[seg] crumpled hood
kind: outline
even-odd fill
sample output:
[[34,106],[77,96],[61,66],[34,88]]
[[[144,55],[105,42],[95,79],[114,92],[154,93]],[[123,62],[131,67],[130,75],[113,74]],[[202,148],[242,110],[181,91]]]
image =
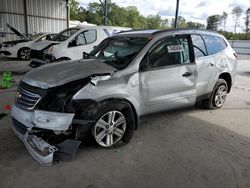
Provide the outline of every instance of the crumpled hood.
[[65,62],[54,63],[42,66],[31,71],[27,73],[24,77],[22,81],[30,85],[41,88],[45,89],[53,87],[62,85],[69,82],[81,79],[88,77],[92,75],[105,74],[112,74],[116,69],[106,64],[99,60],[95,59],[89,59],[85,60],[80,60]]
[[61,43],[57,41],[52,41],[44,40],[42,41],[41,41],[33,43],[33,45],[31,47],[32,50],[39,50],[39,51],[44,49],[50,46]]

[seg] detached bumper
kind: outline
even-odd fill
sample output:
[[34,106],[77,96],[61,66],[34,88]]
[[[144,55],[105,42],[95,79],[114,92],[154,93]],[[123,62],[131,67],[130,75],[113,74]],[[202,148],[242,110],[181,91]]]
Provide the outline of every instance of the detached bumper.
[[[43,111],[36,111],[32,112],[23,110],[15,106],[14,105],[11,112],[12,120],[12,127],[17,136],[22,140],[26,147],[29,152],[33,157],[35,159],[42,164],[47,165],[51,165],[53,162],[55,152],[59,152],[63,149],[63,145],[59,146],[55,146],[51,145],[41,138],[36,136],[33,132],[31,128],[35,127],[52,130],[68,130],[73,120],[74,114],[60,113],[51,112]],[[80,143],[76,143],[78,144],[77,149]]]
[[40,110],[30,111],[23,110],[15,106],[13,106],[11,112],[11,116],[19,122],[29,128],[36,127],[44,129],[53,130],[63,131],[68,130],[70,125],[71,125],[73,118],[75,114],[71,113],[64,113],[52,112],[44,111]]
[[17,136],[22,140],[27,149],[34,159],[38,161],[40,163],[46,165],[50,165],[53,163],[54,153],[59,150],[58,149],[58,148],[49,144],[45,141],[42,139],[37,137],[37,136],[30,134],[29,133],[27,127],[26,127],[15,119],[13,117],[12,122],[13,122],[12,127]]

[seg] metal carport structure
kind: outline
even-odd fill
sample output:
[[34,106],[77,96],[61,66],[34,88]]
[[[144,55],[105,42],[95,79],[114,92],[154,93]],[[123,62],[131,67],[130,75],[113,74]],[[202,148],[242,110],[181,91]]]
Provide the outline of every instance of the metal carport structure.
[[0,0],[0,30],[1,34],[0,38],[0,42],[16,39],[16,36],[11,33],[9,29],[6,27],[6,23],[10,24],[21,32],[26,34],[26,35],[34,33],[45,32],[58,32],[68,27],[69,23],[69,0]]

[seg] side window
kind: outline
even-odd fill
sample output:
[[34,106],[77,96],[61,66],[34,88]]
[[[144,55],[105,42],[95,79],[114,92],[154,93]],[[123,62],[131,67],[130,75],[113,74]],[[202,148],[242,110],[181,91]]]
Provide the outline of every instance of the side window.
[[203,37],[205,41],[207,48],[209,56],[210,55],[216,54],[217,53],[223,50],[227,47],[227,45],[223,38],[215,36],[205,35]]
[[77,46],[89,44],[95,41],[96,41],[96,30],[88,30],[83,32],[79,34],[78,34],[72,42],[73,43],[72,46]]
[[94,42],[95,40],[96,42],[96,30],[89,30],[84,33],[86,38],[86,43],[89,44]]
[[159,44],[157,46],[153,45],[154,46],[155,46],[149,54],[148,57],[148,67],[153,68],[162,67],[172,65],[176,65],[180,64],[189,63],[189,51],[188,40],[187,38],[171,37],[173,38],[168,38],[164,40]]
[[191,37],[193,45],[194,52],[195,58],[203,57],[207,55],[206,48],[203,40],[200,35],[191,35]]
[[86,44],[86,39],[84,33],[85,32],[81,33],[80,34],[76,36],[76,46],[78,46]]

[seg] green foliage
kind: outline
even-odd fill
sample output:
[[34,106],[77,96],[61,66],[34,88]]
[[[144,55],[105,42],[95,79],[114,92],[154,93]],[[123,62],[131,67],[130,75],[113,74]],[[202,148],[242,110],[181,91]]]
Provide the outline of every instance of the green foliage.
[[79,3],[75,0],[71,0],[70,3],[70,19],[73,20],[77,20],[78,18],[79,7]]
[[[159,15],[150,15],[146,17],[142,16],[138,11],[137,7],[133,6],[129,6],[125,8],[119,6],[113,2],[108,2],[108,25],[115,26],[130,27],[134,29],[165,29],[169,28],[174,27],[174,18],[170,20],[166,19],[162,19]],[[86,8],[80,6],[76,0],[71,0],[70,12],[70,16],[71,20],[87,21],[87,22],[99,25],[103,25],[104,21],[104,7],[99,3],[94,2],[89,4]],[[185,18],[179,15],[177,22],[177,28],[203,29],[205,29],[205,25],[197,22],[186,22]],[[218,29],[219,21],[221,17],[218,15],[213,15],[208,17],[208,29],[216,30]],[[226,20],[227,16],[223,18]]]
[[[168,19],[163,19],[158,15],[152,15],[145,17],[141,15],[140,14],[136,6],[129,6],[125,8],[121,7],[120,7],[114,3],[109,3],[108,6],[108,25],[113,25],[117,26],[130,27],[134,29],[161,29],[168,28]],[[70,14],[70,18],[73,20],[86,21],[94,24],[101,25],[104,23],[103,6],[99,3],[89,3],[87,8],[80,7],[78,2],[75,1],[77,0],[73,0],[71,1]]]
[[226,39],[231,40],[250,40],[250,33],[236,33],[224,31],[220,31],[218,32],[225,36]]
[[197,22],[187,22],[186,24],[187,28],[192,29],[204,29],[207,27],[205,25]]
[[207,20],[207,29],[213,30],[216,31],[218,30],[219,23],[220,19],[220,15],[212,15],[208,17]]

